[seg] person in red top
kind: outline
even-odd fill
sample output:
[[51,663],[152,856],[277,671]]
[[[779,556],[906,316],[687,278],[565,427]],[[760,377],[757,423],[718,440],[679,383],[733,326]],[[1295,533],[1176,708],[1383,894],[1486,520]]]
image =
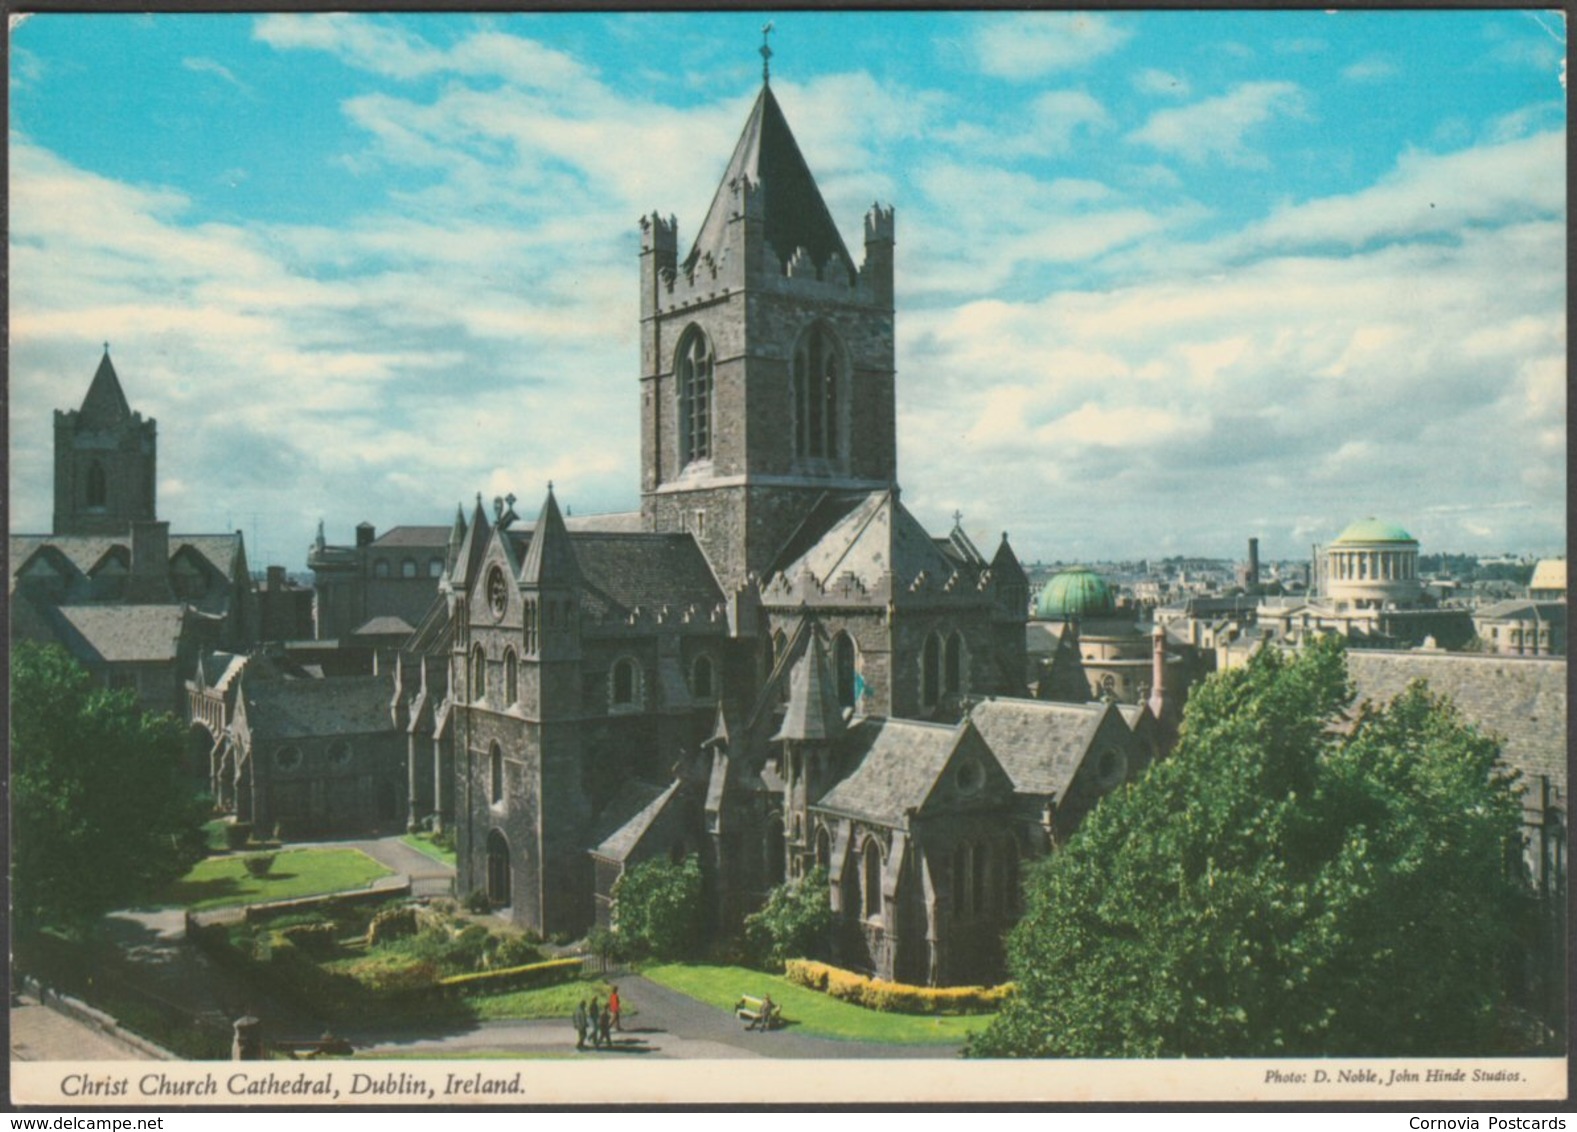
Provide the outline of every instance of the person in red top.
[[620,1021],[621,1011],[621,1005],[617,985],[612,985],[607,1005],[607,1009],[611,1015],[612,1024],[615,1029],[622,1031],[622,1026]]

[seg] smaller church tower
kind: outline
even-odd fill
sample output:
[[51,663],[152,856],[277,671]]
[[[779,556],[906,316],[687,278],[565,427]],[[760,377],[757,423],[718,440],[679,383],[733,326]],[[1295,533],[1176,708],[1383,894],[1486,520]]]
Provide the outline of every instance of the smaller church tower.
[[53,529],[55,534],[126,535],[135,523],[156,520],[156,422],[131,411],[106,348],[80,410],[55,412],[55,499]]
[[811,626],[809,644],[791,673],[789,699],[783,723],[772,741],[783,745],[779,772],[784,782],[784,822],[789,878],[768,877],[769,884],[802,877],[818,863],[826,864],[826,846],[817,847],[809,809],[836,781],[833,763],[837,742],[844,736],[845,724],[840,707],[831,663],[819,628]]

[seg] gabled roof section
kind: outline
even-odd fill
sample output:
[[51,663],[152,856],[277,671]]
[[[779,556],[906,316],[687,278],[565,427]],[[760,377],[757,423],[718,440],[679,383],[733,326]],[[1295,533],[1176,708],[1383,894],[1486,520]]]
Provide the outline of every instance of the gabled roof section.
[[770,87],[765,84],[747,120],[684,266],[690,272],[705,253],[721,261],[728,223],[734,211],[735,186],[746,180],[763,195],[765,238],[781,261],[786,261],[803,246],[819,270],[835,252],[840,257],[853,283],[855,266]]
[[315,679],[247,680],[242,691],[253,733],[259,741],[341,735],[374,735],[394,732],[388,708],[394,690],[391,672],[378,675]]
[[[626,783],[609,807],[609,811],[616,812],[645,794],[647,800],[641,808],[600,841],[592,852],[598,856],[615,861],[626,861],[638,848],[642,840],[665,810],[678,798],[681,782],[676,779],[665,789],[661,790],[638,783]],[[610,815],[605,811],[604,818]]]
[[834,523],[821,539],[782,572],[790,581],[806,571],[824,585],[832,585],[845,574],[851,574],[869,586],[891,571],[896,586],[907,586],[924,572],[932,582],[943,582],[958,569],[890,490],[871,493],[859,504]]
[[521,584],[531,586],[572,586],[580,580],[580,570],[560,511],[550,485],[540,514],[532,530],[532,534],[519,577]]
[[821,634],[815,631],[811,637],[809,644],[793,669],[790,680],[790,695],[784,720],[773,740],[818,741],[832,741],[841,736],[845,729],[830,662]]
[[[967,720],[959,725],[947,726],[899,719],[863,720],[851,730],[856,751],[864,751],[857,768],[814,804],[816,808],[901,829],[908,828],[909,814],[925,809],[934,796],[939,805],[988,797],[999,798],[1012,790],[1012,783],[979,733]],[[974,758],[980,773],[967,791],[943,791],[938,788],[952,766]]]
[[1016,699],[994,699],[975,704],[968,716],[1012,780],[1017,793],[1065,797],[1071,783],[1094,744],[1103,720],[1115,706],[1107,704],[1065,704]]
[[79,415],[79,426],[100,429],[112,428],[129,420],[132,414],[106,348],[105,352],[82,404]]

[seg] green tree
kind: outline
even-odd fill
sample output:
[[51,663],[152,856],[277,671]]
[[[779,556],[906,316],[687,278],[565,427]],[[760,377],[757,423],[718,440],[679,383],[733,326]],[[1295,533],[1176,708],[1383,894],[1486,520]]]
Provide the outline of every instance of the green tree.
[[613,923],[624,946],[632,954],[674,960],[692,957],[700,941],[703,919],[702,880],[698,858],[692,854],[681,864],[652,860],[635,865],[623,874],[614,886]]
[[800,880],[786,882],[773,888],[761,910],[747,917],[744,923],[745,941],[754,962],[780,971],[789,958],[823,959],[829,955],[834,921],[829,898],[827,869],[818,866]]
[[1503,1051],[1501,1017],[1530,903],[1519,852],[1521,811],[1514,782],[1497,768],[1497,745],[1462,722],[1450,704],[1416,684],[1387,707],[1364,711],[1349,727],[1342,724],[1352,697],[1340,643],[1322,641],[1291,658],[1267,649],[1245,668],[1219,675],[1199,687],[1189,703],[1179,749],[1126,791],[1102,801],[1067,845],[1033,870],[1026,891],[1026,914],[1009,938],[1009,961],[1018,989],[1009,1007],[967,1050],[973,1056],[1103,1057],[1482,1054]]
[[186,871],[203,855],[205,808],[181,770],[182,729],[174,717],[143,715],[131,693],[95,689],[88,675],[61,649],[22,642],[12,652],[11,682],[12,852],[11,862],[12,910],[18,929],[25,934],[46,927],[80,931],[107,911],[144,902]]

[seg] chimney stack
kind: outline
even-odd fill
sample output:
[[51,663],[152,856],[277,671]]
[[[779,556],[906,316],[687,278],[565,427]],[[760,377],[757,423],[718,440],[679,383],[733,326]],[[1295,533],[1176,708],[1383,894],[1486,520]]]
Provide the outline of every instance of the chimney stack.
[[1248,561],[1247,590],[1248,594],[1258,594],[1260,581],[1259,542],[1258,537],[1250,537],[1248,541]]
[[175,599],[169,583],[169,525],[167,521],[144,520],[131,523],[131,567],[126,592],[127,600],[134,603],[169,603]]

